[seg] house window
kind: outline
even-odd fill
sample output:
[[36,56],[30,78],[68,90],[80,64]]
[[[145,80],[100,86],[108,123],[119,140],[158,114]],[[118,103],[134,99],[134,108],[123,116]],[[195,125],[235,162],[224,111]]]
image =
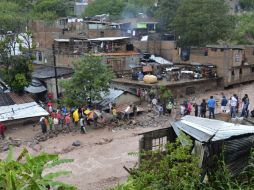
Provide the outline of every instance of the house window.
[[152,140],[152,150],[158,150],[165,151],[165,146],[167,143],[167,137],[163,137],[161,138],[157,138]]
[[38,51],[38,61],[42,61],[42,52]]
[[239,74],[242,75],[242,68],[239,69]]
[[254,67],[251,67],[251,72],[254,72]]
[[232,76],[236,75],[235,74],[234,70],[232,70],[231,73]]

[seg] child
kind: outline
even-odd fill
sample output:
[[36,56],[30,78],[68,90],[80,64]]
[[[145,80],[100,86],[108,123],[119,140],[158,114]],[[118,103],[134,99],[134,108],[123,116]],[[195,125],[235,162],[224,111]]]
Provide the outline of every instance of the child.
[[65,122],[66,126],[70,131],[70,125],[71,119],[70,114],[67,114],[65,117]]
[[54,128],[56,130],[58,130],[59,121],[57,117],[56,116],[53,120]]
[[51,116],[48,117],[49,129],[52,130],[53,128],[53,120]]

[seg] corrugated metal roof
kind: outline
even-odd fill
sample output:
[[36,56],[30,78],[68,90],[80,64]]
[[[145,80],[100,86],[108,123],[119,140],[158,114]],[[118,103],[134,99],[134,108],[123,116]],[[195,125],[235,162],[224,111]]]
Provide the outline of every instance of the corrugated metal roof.
[[91,41],[114,41],[119,40],[130,39],[130,37],[104,37],[100,38],[88,39]]
[[32,81],[30,85],[29,86],[24,88],[25,91],[31,93],[33,93],[34,94],[43,92],[47,90],[45,86],[38,80],[36,79],[32,79]]
[[12,105],[15,104],[11,97],[10,98],[9,94],[5,93],[0,93],[0,106]]
[[116,52],[102,53],[97,53],[94,55],[99,56],[136,56],[140,55],[140,53],[133,51],[128,51],[124,52]]
[[173,65],[173,63],[161,57],[158,57],[154,55],[151,55],[150,59],[151,59],[160,64],[168,64]]
[[124,93],[124,91],[120,90],[109,89],[109,94],[103,97],[103,99],[100,103],[99,102],[100,106],[105,107],[109,105],[109,103],[113,103],[117,97],[118,97]]
[[222,121],[203,118],[191,116],[185,116],[179,121],[173,123],[172,125],[175,131],[179,130],[179,129],[183,131],[193,137],[199,141],[204,142],[208,142],[209,140],[214,141],[224,140],[234,136],[238,136],[246,134],[254,134],[254,126],[240,125],[235,125],[235,124]]
[[[54,78],[55,76],[55,72],[54,67],[46,66],[45,67],[34,69],[36,70],[32,73],[32,77],[39,79],[43,79]],[[57,67],[57,76],[60,77],[69,75],[73,74],[73,70],[72,68],[62,67]]]
[[28,95],[29,94],[24,94],[20,96],[20,95],[13,93],[8,93],[12,100],[13,100],[14,104],[22,104],[27,103],[34,102],[33,98]]
[[3,106],[7,106],[16,104],[20,104],[32,102],[34,101],[30,96],[26,94],[22,95],[20,95],[13,93],[0,93],[0,104],[1,108]]
[[7,106],[2,106],[0,110],[0,122],[11,120],[15,120],[20,119],[29,118],[43,116],[47,116],[48,114],[48,112],[46,111],[40,106],[35,102],[29,102],[31,103],[18,104]]

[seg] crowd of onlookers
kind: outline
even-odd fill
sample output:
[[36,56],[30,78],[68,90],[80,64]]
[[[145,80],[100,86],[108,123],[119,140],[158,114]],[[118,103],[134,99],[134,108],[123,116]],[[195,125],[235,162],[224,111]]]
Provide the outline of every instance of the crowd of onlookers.
[[[47,106],[48,112],[49,112],[49,116],[45,117],[41,117],[39,123],[41,127],[43,133],[47,133],[47,130],[57,130],[66,129],[70,131],[72,130],[70,129],[76,129],[80,128],[81,133],[87,133],[87,131],[86,126],[92,124],[96,128],[98,124],[98,120],[103,122],[103,118],[102,113],[98,110],[96,110],[89,106],[76,108],[74,107],[68,110],[65,106],[61,107],[59,107],[56,109],[54,108],[52,103],[50,101]],[[115,112],[115,107],[111,107],[113,116],[114,115],[116,111]]]
[[[47,133],[48,130],[60,130],[65,129],[71,131],[72,129],[79,130],[83,133],[87,133],[87,126],[93,126],[95,129],[98,125],[105,125],[109,124],[109,130],[114,131],[112,126],[116,126],[119,120],[129,120],[131,114],[135,120],[138,112],[138,106],[133,103],[129,105],[121,112],[117,112],[116,104],[112,103],[109,103],[109,113],[104,112],[94,109],[90,106],[82,107],[75,108],[75,107],[68,109],[64,106],[55,108],[51,102],[48,102],[47,106],[48,116],[41,117],[39,121],[40,126],[43,133]],[[196,117],[201,117],[206,118],[207,116],[210,118],[215,118],[215,110],[218,114],[219,111],[216,109],[220,106],[220,112],[230,114],[232,118],[239,117],[246,117],[246,118],[250,116],[254,117],[254,110],[250,112],[250,101],[248,96],[246,93],[241,99],[235,94],[228,99],[224,94],[220,100],[216,99],[212,96],[207,100],[203,99],[200,104],[191,102],[190,100],[183,101],[180,105],[180,116],[191,115],[193,111]],[[137,91],[137,94],[140,98],[140,104],[144,101],[149,102],[153,111],[158,114],[158,116],[169,114],[170,115],[172,111],[175,107],[174,99],[170,98],[165,101],[160,100],[160,97],[153,93],[148,92],[143,90]],[[4,126],[0,125],[0,129],[1,137],[4,138]]]
[[224,94],[221,99],[222,100],[217,100],[212,96],[206,101],[204,98],[201,103],[202,104],[196,104],[198,103],[191,104],[190,101],[185,101],[181,104],[180,108],[180,112],[182,116],[189,115],[191,114],[192,109],[194,109],[194,113],[196,117],[203,117],[203,118],[207,117],[207,111],[208,113],[208,117],[211,118],[215,118],[215,110],[218,106],[219,103],[220,105],[220,111],[224,113],[229,113],[232,118],[234,118],[238,116],[241,117],[247,117],[251,116],[249,115],[254,116],[254,111],[250,111],[250,102],[249,98],[247,94],[246,93],[242,99],[241,99],[235,94],[234,93],[228,100]]
[[[55,130],[64,129],[71,130],[72,128],[76,129],[80,129],[81,133],[87,133],[86,127],[92,124],[95,129],[98,123],[105,125],[109,124],[109,130],[114,131],[112,126],[115,126],[114,123],[117,124],[119,120],[129,120],[131,114],[135,120],[138,112],[138,106],[135,104],[130,104],[119,114],[116,109],[116,104],[112,103],[109,103],[109,113],[106,113],[111,117],[105,117],[105,113],[98,110],[93,109],[89,106],[81,108],[72,108],[69,110],[65,107],[54,109],[52,103],[49,102],[47,106],[48,108],[49,116],[45,117],[41,117],[40,122],[41,128],[43,133],[45,133],[49,130]],[[215,112],[228,113],[232,118],[239,117],[246,117],[246,118],[250,116],[254,117],[254,110],[250,112],[250,101],[248,96],[246,93],[241,99],[235,94],[228,98],[224,95],[220,99],[216,99],[212,96],[207,100],[203,99],[200,104],[191,102],[190,100],[183,101],[180,105],[180,116],[190,115],[193,113],[196,117],[211,118],[215,119]],[[165,101],[160,100],[160,97],[155,95],[150,96],[148,92],[142,91],[144,92],[139,92],[140,102],[145,101],[150,103],[152,110],[160,116],[162,115],[169,114],[170,115],[172,111],[176,106],[174,101],[175,100],[171,98]],[[220,107],[220,111],[216,110]]]

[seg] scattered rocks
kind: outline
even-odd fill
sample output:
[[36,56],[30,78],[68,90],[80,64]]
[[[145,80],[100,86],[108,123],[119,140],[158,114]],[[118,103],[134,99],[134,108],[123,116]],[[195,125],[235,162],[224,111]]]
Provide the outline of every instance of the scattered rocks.
[[34,145],[36,146],[32,146],[32,149],[37,152],[40,152],[42,150],[42,146],[38,144]]
[[107,139],[108,138],[103,138],[102,141],[94,143],[97,145],[102,145],[107,144],[113,141],[113,138]]
[[81,145],[81,143],[78,139],[76,142],[75,140],[72,144],[72,146],[75,146],[76,147]]
[[17,147],[21,146],[22,143],[21,140],[17,139],[8,138],[7,140],[7,138],[3,140],[1,138],[0,143],[0,152],[6,151],[9,150],[9,146],[12,146]]

